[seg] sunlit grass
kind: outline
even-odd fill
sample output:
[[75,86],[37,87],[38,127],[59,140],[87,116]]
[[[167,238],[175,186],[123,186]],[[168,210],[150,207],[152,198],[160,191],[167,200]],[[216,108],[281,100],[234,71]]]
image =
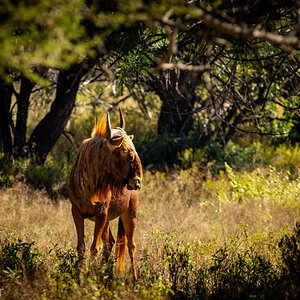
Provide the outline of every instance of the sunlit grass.
[[[246,278],[253,276],[253,287],[262,284],[262,292],[267,293],[266,284],[273,284],[275,290],[281,283],[284,269],[279,244],[281,237],[289,235],[299,217],[300,204],[299,199],[299,178],[293,178],[286,172],[278,172],[272,167],[262,171],[258,169],[251,172],[236,173],[226,164],[226,172],[205,180],[197,168],[166,174],[145,172],[144,184],[139,197],[139,210],[135,238],[137,246],[136,257],[139,280],[136,285],[129,283],[127,276],[129,272],[128,256],[126,272],[119,278],[111,272],[109,267],[99,268],[100,261],[93,265],[88,257],[81,266],[81,273],[77,272],[75,247],[76,243],[75,227],[71,216],[71,205],[67,199],[50,200],[45,191],[34,190],[21,183],[0,190],[1,211],[0,226],[0,243],[2,247],[20,239],[28,244],[34,241],[32,248],[36,247],[41,255],[42,264],[37,268],[30,281],[24,279],[24,271],[6,271],[2,284],[7,297],[18,297],[24,293],[31,297],[37,295],[49,298],[67,297],[78,298],[94,296],[108,298],[116,297],[157,298],[174,295],[183,296],[218,294],[224,285],[227,293],[230,289],[226,284],[230,276],[240,276],[244,281],[240,289],[245,289],[245,293],[260,295],[257,289],[251,288]],[[87,249],[91,244],[94,224],[86,220],[86,237]],[[112,222],[112,231],[116,236],[116,222]],[[232,288],[239,283],[230,278]],[[267,276],[259,278],[254,276],[262,276],[262,270]],[[292,293],[291,288],[287,287],[287,293]],[[12,249],[17,246],[12,244]]]

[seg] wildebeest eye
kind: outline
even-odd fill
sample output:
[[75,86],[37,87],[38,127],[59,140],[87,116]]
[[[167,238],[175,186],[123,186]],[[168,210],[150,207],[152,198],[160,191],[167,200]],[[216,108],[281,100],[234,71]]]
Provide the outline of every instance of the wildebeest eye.
[[120,148],[120,152],[122,156],[126,156],[126,155],[128,151],[129,150],[124,147],[122,145]]

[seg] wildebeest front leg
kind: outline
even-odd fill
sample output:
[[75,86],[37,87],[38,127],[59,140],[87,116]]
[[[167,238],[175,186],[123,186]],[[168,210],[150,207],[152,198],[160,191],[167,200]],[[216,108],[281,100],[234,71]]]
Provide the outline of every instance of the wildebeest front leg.
[[102,233],[103,249],[103,262],[107,262],[111,253],[113,246],[115,243],[115,241],[112,235],[108,222],[106,222],[105,226]]
[[76,227],[77,237],[77,251],[79,256],[83,256],[85,252],[84,233],[84,219],[79,212],[77,208],[73,205],[72,206],[72,214],[74,222]]
[[99,246],[103,230],[105,226],[107,218],[107,213],[108,215],[107,209],[105,209],[95,215],[95,222],[94,237],[93,242],[91,246],[91,254],[93,257],[97,257],[99,253]]

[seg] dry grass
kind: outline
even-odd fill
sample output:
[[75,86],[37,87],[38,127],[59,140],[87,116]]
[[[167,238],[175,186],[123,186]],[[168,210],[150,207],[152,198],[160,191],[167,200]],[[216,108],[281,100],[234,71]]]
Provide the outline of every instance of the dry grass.
[[[244,281],[242,290],[240,288],[240,281],[231,283],[227,289],[230,294],[233,289],[245,291],[250,295],[269,295],[269,276],[273,276],[274,270],[279,270],[274,279],[270,279],[275,288],[275,293],[289,282],[293,284],[288,289],[289,295],[300,292],[294,288],[295,279],[285,279],[284,271],[278,242],[283,234],[282,228],[285,224],[292,229],[299,218],[300,206],[299,200],[300,190],[300,179],[292,180],[271,169],[270,174],[262,174],[257,171],[250,173],[236,174],[228,167],[226,177],[224,174],[215,179],[203,180],[201,174],[195,169],[167,175],[163,173],[151,174],[147,172],[144,177],[144,185],[140,193],[139,210],[135,238],[137,247],[136,260],[139,277],[139,282],[136,286],[128,284],[128,278],[112,278],[109,271],[97,268],[89,259],[85,261],[81,274],[77,275],[76,258],[71,250],[76,248],[76,235],[71,213],[71,206],[67,198],[54,201],[48,198],[45,192],[34,190],[24,184],[19,183],[10,188],[0,189],[0,244],[2,248],[18,238],[27,243],[34,242],[42,256],[43,264],[37,268],[32,282],[24,277],[23,257],[19,273],[14,272],[10,273],[0,265],[0,272],[6,272],[5,281],[0,281],[0,288],[3,287],[8,298],[64,298],[81,299],[95,297],[110,299],[114,297],[121,298],[151,298],[156,299],[170,296],[174,291],[179,299],[181,294],[206,296],[214,291],[216,297],[227,279],[232,280],[227,270],[231,265],[233,274],[247,278],[247,272],[259,264],[258,275],[263,277],[256,282],[256,286],[263,284],[264,288],[255,290]],[[86,246],[90,248],[93,232],[93,222],[86,220]],[[114,235],[116,235],[116,221],[111,224]],[[205,270],[216,270],[212,278]],[[248,257],[245,262],[239,260],[244,254]],[[129,259],[126,253],[127,270],[129,271]],[[263,260],[255,260],[258,254]],[[222,258],[224,250],[227,258]],[[60,257],[57,251],[62,251]],[[211,285],[213,279],[216,285]]]
[[[198,178],[198,174],[192,170],[175,174],[167,179],[159,178],[160,173],[153,180],[153,176],[149,178],[141,193],[139,222],[144,230],[150,231],[154,228],[158,228],[168,233],[174,232],[184,241],[198,240],[205,242],[212,239],[216,239],[221,243],[225,238],[234,234],[239,230],[241,222],[247,224],[250,231],[254,231],[260,227],[277,230],[285,224],[293,227],[299,214],[299,204],[298,210],[278,205],[271,201],[262,202],[263,199],[255,199],[241,203],[232,200],[231,195],[231,189],[229,183],[225,180],[212,180],[205,182]],[[223,194],[227,195],[228,199],[224,200]]]
[[[166,177],[162,172],[154,175],[146,172],[144,185],[139,197],[139,212],[135,237],[137,246],[137,260],[142,256],[141,249],[146,249],[153,232],[158,230],[166,234],[176,234],[179,240],[186,242],[198,241],[204,243],[212,240],[221,245],[227,242],[232,235],[238,234],[241,229],[241,222],[247,224],[249,233],[253,233],[262,227],[266,232],[274,229],[277,233],[285,223],[292,229],[299,216],[299,207],[292,209],[287,206],[279,205],[271,201],[261,201],[264,199],[255,199],[241,203],[232,200],[231,188],[226,179],[210,180],[205,183],[195,169],[179,173],[175,173]],[[24,241],[34,241],[38,249],[42,252],[49,251],[55,243],[61,247],[76,248],[76,240],[75,229],[71,214],[71,207],[69,201],[61,199],[54,203],[43,192],[34,190],[20,182],[13,187],[0,190],[1,211],[0,226],[2,233],[2,238],[9,233],[13,233]],[[91,245],[93,230],[93,223],[86,220],[86,235],[87,247]],[[115,235],[116,222],[112,221],[112,228]],[[225,196],[230,199],[224,200]]]

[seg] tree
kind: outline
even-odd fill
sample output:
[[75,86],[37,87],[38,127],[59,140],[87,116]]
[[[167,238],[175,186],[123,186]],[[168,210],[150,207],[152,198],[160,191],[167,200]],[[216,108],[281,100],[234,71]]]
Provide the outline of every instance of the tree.
[[[126,1],[93,1],[76,0],[67,3],[59,1],[34,1],[18,2],[6,0],[0,8],[1,31],[0,76],[1,102],[0,143],[5,152],[23,153],[24,145],[38,162],[42,163],[63,130],[76,101],[76,94],[81,81],[86,79],[89,70],[99,73],[89,81],[95,81],[105,75],[118,80],[120,86],[126,86],[130,92],[139,102],[143,111],[148,109],[144,98],[145,92],[152,91],[160,97],[162,103],[158,126],[158,135],[170,134],[176,137],[188,136],[193,128],[193,119],[198,118],[198,139],[204,137],[217,139],[224,147],[237,130],[250,132],[278,134],[284,129],[297,130],[299,121],[298,104],[299,97],[298,92],[290,89],[290,85],[297,86],[299,82],[299,60],[296,53],[300,49],[299,32],[299,3],[295,1],[272,1],[271,6],[268,0],[234,1],[160,1],[137,1],[134,6]],[[55,70],[59,73],[58,82],[52,82],[57,90],[50,111],[34,130],[26,142],[26,122],[30,95],[37,81],[48,77],[42,70]],[[21,81],[20,91],[16,92],[14,81]],[[17,110],[16,119],[11,117],[12,108]]]
[[186,135],[191,130],[192,116],[198,115],[200,127],[198,137],[211,136],[218,139],[224,147],[237,130],[261,134],[279,135],[298,128],[293,125],[298,118],[299,89],[288,89],[289,83],[295,86],[299,83],[299,60],[296,52],[300,49],[299,30],[299,3],[295,1],[276,2],[260,1],[242,1],[188,2],[174,2],[173,6],[158,12],[153,9],[154,13],[148,17],[148,28],[136,31],[137,40],[123,38],[123,48],[116,54],[121,58],[116,69],[117,75],[132,91],[136,89],[154,92],[161,98],[162,106],[158,126],[158,135],[171,134],[178,136]]
[[[5,153],[12,153],[16,156],[32,155],[39,163],[43,162],[62,131],[69,117],[75,102],[76,94],[80,80],[88,71],[83,62],[94,46],[92,39],[86,39],[86,32],[82,23],[86,17],[82,12],[85,2],[78,0],[71,3],[56,1],[28,1],[24,2],[4,1],[0,8],[1,37],[0,72],[1,79],[0,90],[1,96],[0,103],[1,107],[0,142]],[[59,70],[58,83],[51,82],[57,86],[57,92],[50,111],[33,132],[27,144],[26,137],[28,109],[30,102],[31,93],[37,82],[47,78],[47,73],[50,68]],[[16,82],[20,82],[20,90],[16,90]],[[14,109],[16,113],[16,118],[11,117]],[[42,81],[44,86],[46,81]]]
[[[102,1],[100,8],[98,1],[75,0],[70,2],[48,0],[19,2],[7,0],[0,4],[0,23],[2,28],[0,42],[1,47],[0,60],[0,103],[1,111],[0,134],[0,146],[5,153],[16,156],[30,156],[36,163],[43,163],[60,135],[63,131],[74,107],[78,88],[85,75],[97,64],[100,70],[106,55],[105,41],[113,31],[118,29],[126,20],[122,17],[122,13],[115,10],[115,4],[108,1]],[[50,111],[38,124],[27,141],[26,139],[28,108],[30,104],[33,88],[42,89],[50,84],[56,88],[56,95],[53,100]],[[58,73],[57,81],[51,81],[48,74]],[[16,118],[12,117],[16,110]],[[19,82],[20,89],[16,88]]]
[[5,153],[11,152],[12,148],[12,142],[10,128],[10,121],[11,123],[10,115],[11,97],[13,92],[12,87],[11,85],[6,83],[2,78],[0,81],[0,115],[1,113],[0,122],[0,145],[2,145]]
[[43,163],[45,161],[48,154],[63,131],[66,124],[70,117],[72,111],[75,105],[76,96],[79,85],[82,78],[88,71],[87,67],[85,68],[81,65],[74,65],[68,70],[63,70],[59,72],[58,81],[56,89],[56,95],[49,112],[39,123],[33,131],[28,142],[29,151],[30,155],[34,156],[36,161],[39,163]]

